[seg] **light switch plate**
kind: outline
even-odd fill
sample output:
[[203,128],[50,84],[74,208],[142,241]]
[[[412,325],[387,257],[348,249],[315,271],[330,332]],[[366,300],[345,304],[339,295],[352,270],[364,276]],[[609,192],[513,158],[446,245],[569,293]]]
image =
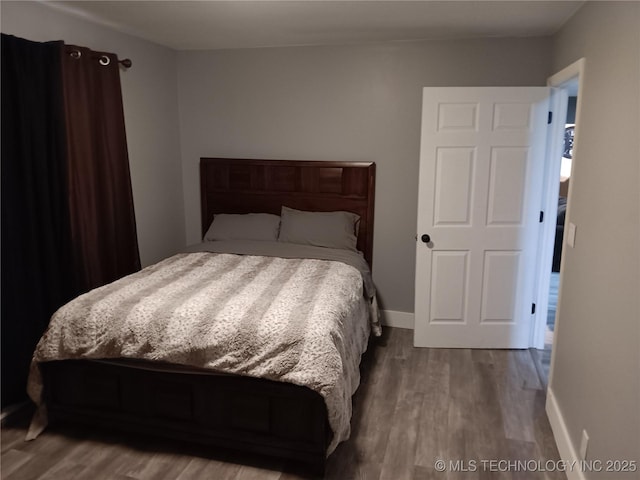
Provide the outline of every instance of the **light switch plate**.
[[567,243],[572,249],[575,245],[576,227],[576,225],[570,222],[569,222],[567,234]]

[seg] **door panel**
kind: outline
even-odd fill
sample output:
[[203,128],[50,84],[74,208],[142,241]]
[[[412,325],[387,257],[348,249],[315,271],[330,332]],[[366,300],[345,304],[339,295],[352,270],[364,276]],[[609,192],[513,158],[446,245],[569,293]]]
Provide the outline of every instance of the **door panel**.
[[483,294],[480,321],[482,323],[509,323],[514,322],[514,300],[516,296],[516,288],[518,277],[518,270],[520,262],[520,252],[496,251],[498,252],[485,252],[485,256],[482,289]]
[[451,252],[439,251],[434,253],[432,273],[433,302],[431,306],[431,323],[457,323],[464,322],[464,314],[466,302],[467,267],[468,257],[467,252],[457,251]]
[[488,202],[487,225],[518,225],[522,223],[523,194],[526,178],[528,149],[524,148],[505,147],[491,148],[490,181],[488,193]]
[[[419,189],[417,261],[416,269],[415,346],[482,348],[527,348],[531,343],[531,303],[534,297],[534,281],[546,135],[549,91],[547,87],[497,87],[443,88],[424,88]],[[420,241],[423,234],[430,234],[431,240],[428,244]]]
[[435,185],[436,193],[434,219],[435,225],[457,224],[468,225],[471,218],[471,197],[470,193],[473,176],[473,169],[475,154],[475,148],[438,148],[436,152],[436,181]]

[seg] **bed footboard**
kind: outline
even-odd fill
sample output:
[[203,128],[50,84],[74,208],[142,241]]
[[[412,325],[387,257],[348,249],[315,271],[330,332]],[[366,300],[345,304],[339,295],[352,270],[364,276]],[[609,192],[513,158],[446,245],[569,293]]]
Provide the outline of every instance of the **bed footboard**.
[[45,362],[41,366],[44,382],[44,395],[50,421],[74,421],[96,426],[158,436],[295,460],[311,464],[316,471],[324,469],[326,450],[332,434],[328,424],[325,403],[320,395],[304,387],[261,379],[231,375],[215,375],[208,372],[188,373],[142,369],[124,365],[78,360]]

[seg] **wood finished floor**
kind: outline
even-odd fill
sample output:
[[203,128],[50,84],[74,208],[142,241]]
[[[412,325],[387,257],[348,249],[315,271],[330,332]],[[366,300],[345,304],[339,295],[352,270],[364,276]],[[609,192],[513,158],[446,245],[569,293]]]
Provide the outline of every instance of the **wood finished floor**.
[[[534,350],[417,349],[412,347],[412,331],[387,328],[382,338],[371,347],[363,359],[362,383],[355,396],[351,439],[340,445],[328,460],[325,478],[342,480],[463,479],[566,479],[560,472],[498,471],[498,466],[482,468],[481,460],[530,460],[543,463],[559,458],[544,409],[546,381],[540,354]],[[134,437],[70,426],[50,428],[33,442],[23,442],[27,423],[23,420],[1,427],[1,479],[12,480],[46,479],[183,480],[201,479],[214,480],[286,480],[316,478],[299,466],[261,457],[241,455],[230,452],[212,452],[204,448],[146,437]],[[476,472],[435,471],[435,459],[477,463]]]

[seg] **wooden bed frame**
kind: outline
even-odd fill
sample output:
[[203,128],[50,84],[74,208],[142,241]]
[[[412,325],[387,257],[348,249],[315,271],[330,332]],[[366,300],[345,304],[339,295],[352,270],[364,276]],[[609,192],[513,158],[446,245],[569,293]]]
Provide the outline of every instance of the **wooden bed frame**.
[[200,168],[202,236],[213,221],[213,215],[220,213],[271,213],[280,215],[281,206],[310,211],[351,211],[360,216],[357,248],[363,253],[368,263],[372,266],[375,186],[375,164],[364,162],[332,162],[201,158]]
[[[315,471],[323,471],[327,447],[332,437],[324,402],[320,395],[307,388],[279,382],[175,366],[126,361],[102,361],[68,360],[41,364],[44,383],[44,395],[50,422],[69,421],[115,429],[162,436],[186,441],[291,459],[311,464]],[[375,174],[375,164],[360,162],[325,162],[202,158],[200,163],[202,228],[204,234],[216,213],[279,213],[282,205],[302,210],[321,211],[345,210],[360,214],[358,246],[371,266],[372,259]]]

